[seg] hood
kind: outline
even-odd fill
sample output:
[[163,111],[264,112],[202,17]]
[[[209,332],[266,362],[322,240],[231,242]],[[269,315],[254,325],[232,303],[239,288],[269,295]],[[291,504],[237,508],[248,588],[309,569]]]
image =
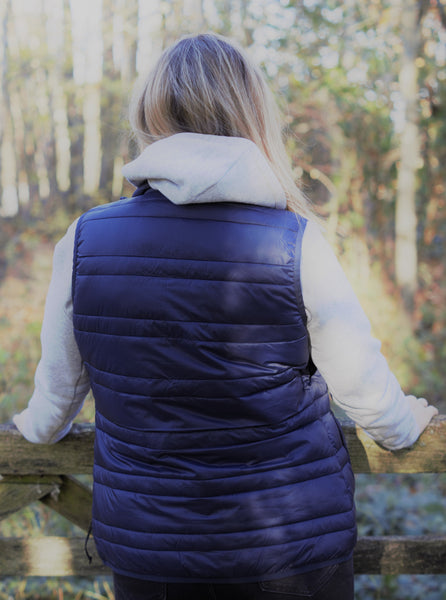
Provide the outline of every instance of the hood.
[[219,136],[190,133],[179,133],[156,142],[147,147],[138,158],[124,166],[122,172],[128,181],[136,187],[147,181],[151,187],[158,190],[172,202],[179,205],[198,203],[233,202],[253,204],[275,208],[286,209],[286,199],[285,194],[275,174],[256,144],[244,138]]

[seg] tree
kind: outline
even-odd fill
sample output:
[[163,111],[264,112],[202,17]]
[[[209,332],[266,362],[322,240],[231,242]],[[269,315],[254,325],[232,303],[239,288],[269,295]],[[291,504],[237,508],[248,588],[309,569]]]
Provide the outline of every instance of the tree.
[[102,18],[102,0],[90,0],[87,14],[85,10],[85,3],[77,0],[71,0],[70,5],[71,10],[73,43],[73,74],[75,83],[82,87],[82,97],[84,132],[83,165],[83,190],[86,195],[93,195],[98,191],[101,169],[101,157],[102,153],[100,123],[100,108],[101,102],[100,85],[102,78],[103,59]]
[[2,42],[0,60],[0,164],[2,165],[1,174],[1,187],[0,216],[14,216],[19,211],[19,205],[17,185],[16,153],[14,147],[14,135],[12,123],[11,111],[10,92],[8,82],[8,35],[9,23],[11,12],[11,0],[8,0],[0,6],[0,21],[2,36]]
[[401,26],[403,49],[399,79],[401,93],[404,100],[404,126],[401,136],[395,223],[395,270],[396,280],[401,289],[404,302],[409,311],[413,308],[414,297],[417,287],[417,220],[416,209],[417,171],[422,166],[420,152],[418,116],[419,101],[418,96],[418,74],[417,61],[421,45],[420,23],[427,6],[427,1],[409,0],[402,5],[401,16]]
[[70,185],[70,140],[68,127],[66,94],[64,88],[64,81],[65,39],[66,35],[64,19],[64,0],[45,0],[44,4],[46,20],[46,37],[48,56],[48,92],[55,147],[55,172],[57,184],[57,192],[68,192]]

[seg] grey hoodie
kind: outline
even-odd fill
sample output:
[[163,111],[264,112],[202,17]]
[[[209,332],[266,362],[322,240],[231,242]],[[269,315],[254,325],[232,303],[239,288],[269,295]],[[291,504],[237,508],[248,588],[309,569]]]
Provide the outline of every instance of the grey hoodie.
[[[370,325],[334,254],[315,223],[309,222],[303,238],[301,264],[301,280],[314,361],[327,383],[335,402],[374,439],[392,450],[412,445],[437,411],[423,399],[405,396],[380,351],[380,343],[372,337]],[[285,194],[271,168],[255,144],[246,139],[183,133],[159,141],[146,148],[138,158],[123,168],[123,174],[134,185],[147,181],[176,204],[229,201],[247,203],[281,209],[286,207]],[[47,297],[41,336],[42,354],[35,376],[35,389],[26,409],[14,417],[15,425],[29,441],[37,443],[55,443],[67,434],[89,391],[89,380],[74,338],[72,322],[71,275],[76,221],[55,248],[52,277]]]

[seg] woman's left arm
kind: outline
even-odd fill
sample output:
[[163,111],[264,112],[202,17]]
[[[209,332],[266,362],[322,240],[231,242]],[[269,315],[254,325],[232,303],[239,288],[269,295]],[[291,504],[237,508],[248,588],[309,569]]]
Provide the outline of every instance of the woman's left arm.
[[303,298],[308,317],[307,326],[310,334],[313,360],[328,385],[334,401],[338,405],[375,440],[389,449],[394,450],[412,445],[438,411],[424,399],[409,395],[405,395],[380,350],[381,343],[372,336],[370,323],[332,250],[315,224],[309,222],[304,235],[302,249],[301,275]]
[[52,276],[47,296],[41,334],[42,355],[35,374],[35,388],[27,408],[13,417],[13,421],[24,437],[29,441],[35,443],[56,443],[69,432],[73,420],[80,410],[90,387],[89,378],[79,353],[73,330],[73,311],[71,293],[73,251],[76,222],[71,225],[66,234],[55,247]]

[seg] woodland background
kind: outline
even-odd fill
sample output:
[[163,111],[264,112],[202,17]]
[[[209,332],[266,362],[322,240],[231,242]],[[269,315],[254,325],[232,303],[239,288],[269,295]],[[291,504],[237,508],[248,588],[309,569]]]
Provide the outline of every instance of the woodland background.
[[[136,147],[129,134],[126,112],[134,80],[145,74],[164,48],[182,35],[212,30],[238,39],[262,67],[284,114],[284,134],[296,176],[325,220],[326,231],[369,317],[391,367],[407,392],[426,397],[445,413],[446,307],[445,249],[446,237],[446,0],[183,0],[0,0],[0,420],[4,422],[26,405],[33,388],[33,373],[40,355],[39,334],[54,245],[70,223],[88,208],[132,193],[121,177],[121,166],[135,156]],[[444,530],[445,476],[358,479],[358,502],[361,533],[419,533]],[[107,581],[86,582],[46,581],[45,596],[39,582],[0,582],[0,598],[113,598]],[[361,578],[358,598],[446,598],[446,578]],[[66,531],[68,526],[40,507],[29,507],[0,525],[0,535],[33,535]],[[93,408],[90,398],[78,420],[92,420]],[[395,486],[408,489],[404,503],[392,496]]]

